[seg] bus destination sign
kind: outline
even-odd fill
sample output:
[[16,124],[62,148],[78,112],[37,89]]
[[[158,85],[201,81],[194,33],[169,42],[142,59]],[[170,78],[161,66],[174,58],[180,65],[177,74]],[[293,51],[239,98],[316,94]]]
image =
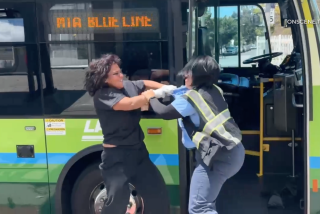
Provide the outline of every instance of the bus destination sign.
[[159,17],[158,10],[154,8],[148,8],[146,9],[123,9],[119,10],[115,9],[111,10],[93,10],[89,11],[85,10],[54,10],[50,11],[51,33],[54,34],[72,34],[103,33],[112,33],[117,32],[126,33],[130,33],[159,32]]

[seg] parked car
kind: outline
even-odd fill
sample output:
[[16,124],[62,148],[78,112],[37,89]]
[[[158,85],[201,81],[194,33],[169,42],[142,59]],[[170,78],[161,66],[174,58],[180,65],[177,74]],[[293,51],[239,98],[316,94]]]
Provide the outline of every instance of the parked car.
[[232,46],[228,46],[230,47],[226,47],[226,50],[225,55],[237,55],[238,53],[238,47]]

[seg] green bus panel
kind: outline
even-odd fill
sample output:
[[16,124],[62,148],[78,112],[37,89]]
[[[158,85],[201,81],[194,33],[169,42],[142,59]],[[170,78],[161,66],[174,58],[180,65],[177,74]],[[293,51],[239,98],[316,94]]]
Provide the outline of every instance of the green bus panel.
[[309,128],[309,133],[310,139],[309,143],[310,165],[309,173],[310,173],[309,181],[310,185],[310,214],[320,214],[320,187],[319,189],[320,181],[320,86],[313,86],[313,121],[310,121]]
[[[17,213],[33,214],[42,213],[40,214],[50,213],[50,196],[48,182],[47,157],[46,152],[46,144],[44,132],[44,124],[43,119],[0,119],[0,126],[1,131],[0,140],[0,213],[6,214]],[[17,145],[33,145],[35,154],[34,158],[19,158],[17,154]]]
[[[47,169],[46,152],[46,144],[44,132],[44,126],[43,119],[0,119],[0,128],[1,132],[0,137],[0,169],[7,168],[11,168],[18,169],[16,168],[27,169],[25,168],[34,169]],[[30,159],[22,158],[17,157],[17,145],[34,145],[35,157]],[[29,130],[31,126],[33,129]],[[0,179],[1,182],[1,176]]]
[[[97,119],[52,119],[48,118],[44,120],[39,119],[1,120],[0,125],[2,132],[0,139],[0,181],[0,212],[5,214],[18,213],[34,214],[39,213],[43,214],[54,213],[55,188],[60,174],[64,166],[75,154],[88,147],[94,145],[101,144],[102,140],[102,134],[100,126]],[[150,157],[161,172],[165,180],[171,199],[172,206],[179,206],[179,169],[177,120],[168,121],[157,119],[141,119],[141,126],[145,134],[145,142],[149,151]],[[34,145],[35,153],[35,158],[17,158],[16,145]],[[147,135],[147,128],[162,128],[162,134],[154,135]],[[34,126],[37,128],[33,131],[25,131],[26,126],[30,127]],[[100,153],[97,158],[100,162]]]
[[[50,184],[56,182],[63,167],[73,155],[92,145],[101,144],[103,138],[100,125],[97,119],[88,120],[86,119],[71,119],[61,120],[64,122],[47,122],[51,119],[46,119],[46,132],[48,158],[49,180]],[[169,121],[158,119],[146,119],[141,121],[141,126],[145,134],[145,142],[149,151],[151,160],[156,164],[164,177],[167,184],[174,185],[178,185],[179,183],[178,169],[179,165],[178,156],[178,146],[177,123],[175,120]],[[147,128],[153,128],[156,127],[162,127],[162,134],[156,135],[147,135]],[[65,131],[60,131],[64,128],[58,128],[54,131],[54,126],[65,126]],[[47,126],[51,126],[49,132]],[[96,158],[100,160],[100,155]]]

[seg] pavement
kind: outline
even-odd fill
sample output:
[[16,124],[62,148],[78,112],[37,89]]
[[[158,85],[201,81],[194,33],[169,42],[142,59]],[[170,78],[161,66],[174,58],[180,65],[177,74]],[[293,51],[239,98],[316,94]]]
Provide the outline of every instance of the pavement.
[[[223,67],[238,67],[239,65],[238,66],[239,57],[239,53],[236,55],[220,56],[219,60],[219,64]],[[247,59],[263,54],[258,52],[256,49],[252,49],[252,50],[245,52],[240,53],[241,67],[251,67],[251,64],[243,64],[242,62]]]
[[[237,55],[221,56],[220,56],[219,60],[219,64],[223,67],[238,67],[238,59],[239,61],[238,54]],[[244,64],[242,63],[244,60],[264,54],[261,50],[256,49],[252,49],[252,50],[246,52],[240,53],[241,67],[250,67],[253,65],[249,64]],[[272,59],[272,64],[279,65],[280,65],[286,55],[282,55],[278,57]]]

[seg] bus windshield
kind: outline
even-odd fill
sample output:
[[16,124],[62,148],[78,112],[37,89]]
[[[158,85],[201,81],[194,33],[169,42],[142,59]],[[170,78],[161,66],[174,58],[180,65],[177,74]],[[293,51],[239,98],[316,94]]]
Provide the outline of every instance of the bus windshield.
[[[287,29],[279,31],[280,30],[273,27],[281,24],[279,23],[270,23],[265,21],[265,13],[271,10],[279,13],[279,9],[278,4],[260,4],[258,5],[224,6],[214,7],[213,6],[205,7],[203,15],[199,16],[198,21],[199,25],[198,29],[199,51],[212,56],[217,60],[222,67],[251,67],[251,64],[244,64],[243,61],[253,57],[269,53],[272,48],[273,53],[278,47],[270,45],[270,38],[266,37],[266,35],[278,34],[288,30]],[[286,54],[290,54],[293,48],[291,44],[292,38],[282,38],[287,39],[289,42],[285,51],[281,49],[281,52],[284,52],[282,56],[272,60],[272,63],[279,65],[283,60]],[[273,42],[277,38],[272,38]]]

